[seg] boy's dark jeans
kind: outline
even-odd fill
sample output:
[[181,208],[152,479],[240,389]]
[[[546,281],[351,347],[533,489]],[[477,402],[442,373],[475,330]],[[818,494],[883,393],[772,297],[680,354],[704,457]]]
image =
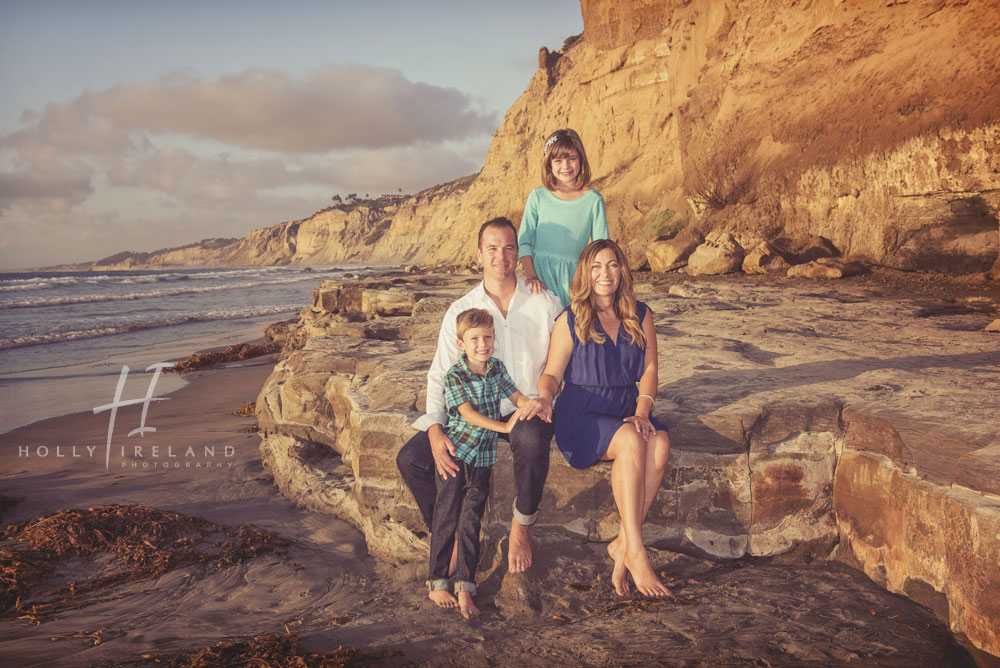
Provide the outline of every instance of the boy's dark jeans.
[[457,565],[454,575],[456,591],[467,591],[475,593],[475,574],[478,562],[480,545],[479,538],[482,517],[489,494],[492,467],[477,467],[460,460],[458,475],[446,479],[436,476],[437,493],[432,527],[428,573],[428,584],[433,589],[446,589],[448,584],[450,559],[456,538],[458,542]]
[[[500,438],[509,441],[512,453],[516,494],[514,511],[519,523],[526,525],[533,524],[537,516],[549,465],[550,445],[554,430],[554,424],[535,417],[529,420],[518,422],[510,435],[500,434]],[[397,465],[403,478],[413,495],[428,528],[432,528],[437,492],[435,478],[439,478],[430,449],[429,437],[425,431],[420,431],[406,443],[397,455]],[[508,415],[499,419],[504,422],[509,419]]]

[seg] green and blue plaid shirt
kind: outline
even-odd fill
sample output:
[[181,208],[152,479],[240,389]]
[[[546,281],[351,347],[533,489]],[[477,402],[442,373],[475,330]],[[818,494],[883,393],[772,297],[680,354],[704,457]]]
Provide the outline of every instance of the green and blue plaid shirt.
[[448,417],[445,433],[456,447],[456,457],[476,467],[491,467],[496,461],[497,432],[472,425],[461,416],[457,407],[468,401],[474,410],[490,419],[499,420],[501,416],[500,407],[501,400],[514,394],[518,389],[509,375],[502,361],[492,356],[486,363],[485,375],[474,373],[468,366],[465,354],[449,369],[444,378],[445,401]]

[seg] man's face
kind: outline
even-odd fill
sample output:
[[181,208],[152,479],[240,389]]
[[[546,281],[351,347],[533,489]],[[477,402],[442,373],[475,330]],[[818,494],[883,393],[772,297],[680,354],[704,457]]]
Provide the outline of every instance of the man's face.
[[517,260],[518,249],[515,236],[512,230],[507,227],[490,226],[483,231],[481,245],[477,252],[478,259],[483,267],[484,277],[495,280],[506,280],[513,277]]

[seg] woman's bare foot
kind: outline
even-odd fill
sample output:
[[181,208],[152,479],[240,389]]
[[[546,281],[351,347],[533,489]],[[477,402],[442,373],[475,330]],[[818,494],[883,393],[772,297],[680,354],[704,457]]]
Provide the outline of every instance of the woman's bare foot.
[[514,573],[520,573],[525,571],[531,566],[532,560],[532,552],[529,533],[530,527],[519,523],[515,518],[511,524],[510,535],[508,549],[509,572]]
[[462,591],[463,592],[458,592],[458,605],[463,616],[467,619],[478,617],[481,611],[474,604],[471,593]]
[[458,602],[454,596],[447,590],[434,590],[429,592],[429,596],[430,600],[434,601],[436,605],[442,608],[453,608],[457,606]]
[[656,575],[651,566],[645,548],[641,545],[638,551],[625,553],[623,561],[626,567],[631,574],[639,592],[647,596],[663,597],[670,594],[669,590],[665,587]]
[[614,563],[612,577],[612,582],[618,595],[625,596],[629,594],[630,590],[626,576],[626,568],[624,560],[624,552],[623,539],[621,534],[608,544],[607,550]]

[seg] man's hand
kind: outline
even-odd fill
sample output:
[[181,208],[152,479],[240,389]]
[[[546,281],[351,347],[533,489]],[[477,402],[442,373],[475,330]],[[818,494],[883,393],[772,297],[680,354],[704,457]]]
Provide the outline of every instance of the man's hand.
[[521,407],[521,420],[527,420],[537,416],[547,422],[552,422],[552,401],[543,397],[538,398],[529,398],[527,402]]
[[447,479],[448,475],[455,477],[459,469],[454,457],[456,453],[456,448],[449,438],[445,435],[441,424],[433,424],[427,431],[432,455],[437,472],[443,479]]

